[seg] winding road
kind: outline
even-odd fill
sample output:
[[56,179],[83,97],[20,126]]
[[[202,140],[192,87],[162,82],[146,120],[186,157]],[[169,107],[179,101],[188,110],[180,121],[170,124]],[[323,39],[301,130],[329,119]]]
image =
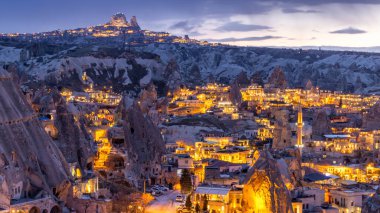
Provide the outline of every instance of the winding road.
[[162,195],[156,198],[156,199],[150,203],[146,210],[147,213],[155,213],[159,212],[166,213],[174,213],[176,212],[176,208],[181,204],[179,202],[175,202],[175,199],[178,194],[181,194],[177,191],[170,191]]

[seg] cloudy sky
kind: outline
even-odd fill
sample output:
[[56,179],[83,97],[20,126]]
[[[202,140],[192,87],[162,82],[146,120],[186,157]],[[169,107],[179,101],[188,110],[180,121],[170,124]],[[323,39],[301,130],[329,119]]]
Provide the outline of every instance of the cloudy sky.
[[38,32],[59,29],[67,29],[100,24],[106,22],[113,13],[120,12],[126,13],[127,18],[135,14],[142,28],[159,31],[167,31],[173,34],[181,35],[188,34],[194,38],[216,42],[223,42],[236,45],[248,46],[334,46],[361,47],[380,46],[380,0],[63,0],[1,0],[0,4],[2,9],[0,16],[0,32]]

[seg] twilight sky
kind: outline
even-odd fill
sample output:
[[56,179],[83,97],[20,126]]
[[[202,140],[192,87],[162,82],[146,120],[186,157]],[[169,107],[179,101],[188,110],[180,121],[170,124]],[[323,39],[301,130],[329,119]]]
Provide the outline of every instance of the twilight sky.
[[142,29],[160,31],[167,31],[173,34],[181,35],[188,34],[192,37],[199,39],[245,46],[334,46],[361,47],[380,46],[380,0],[1,0],[0,5],[2,9],[0,16],[0,32],[36,32],[83,27],[107,22],[112,14],[119,12],[125,13],[128,19],[135,14]]

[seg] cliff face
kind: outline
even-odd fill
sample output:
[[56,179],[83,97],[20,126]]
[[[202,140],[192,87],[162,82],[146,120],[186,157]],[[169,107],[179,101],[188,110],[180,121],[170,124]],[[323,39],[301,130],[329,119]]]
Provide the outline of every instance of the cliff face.
[[[7,190],[1,190],[2,192],[11,191],[11,197],[16,199],[28,197],[32,198],[42,191],[53,194],[52,189],[55,188],[56,195],[63,196],[66,192],[68,184],[69,186],[67,165],[60,152],[51,139],[43,129],[37,117],[19,89],[10,76],[6,71],[0,68],[0,166],[0,174],[3,188],[7,188]],[[14,193],[14,187],[20,187],[20,192]]]
[[56,91],[49,92],[41,88],[34,96],[33,104],[39,108],[39,112],[43,115],[52,114],[53,119],[45,126],[55,126],[52,128],[56,129],[56,133],[53,139],[57,146],[63,154],[68,163],[78,163],[81,168],[85,168],[88,161],[95,153],[91,145],[91,138],[85,128],[84,119],[81,115],[75,114],[71,108],[75,108],[74,105],[70,108],[60,94]]
[[252,213],[256,212],[267,213],[293,213],[291,202],[290,192],[286,188],[286,186],[283,180],[276,160],[272,157],[270,153],[264,151],[260,153],[260,156],[248,172],[243,191],[242,206],[246,213]]
[[[127,151],[127,161],[126,166],[127,178],[136,186],[142,186],[142,182],[144,178],[148,180],[148,183],[154,184],[160,179],[160,165],[161,157],[164,152],[164,148],[165,146],[158,128],[151,121],[148,116],[144,116],[139,106],[135,103],[128,108],[122,107],[123,126],[125,138],[125,147]],[[120,103],[125,105],[124,100]]]

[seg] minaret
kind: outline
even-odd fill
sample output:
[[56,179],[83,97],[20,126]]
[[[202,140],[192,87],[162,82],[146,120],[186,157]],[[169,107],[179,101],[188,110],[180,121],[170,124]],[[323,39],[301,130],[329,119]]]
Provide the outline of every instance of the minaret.
[[298,108],[298,112],[297,127],[297,145],[296,145],[298,148],[300,152],[302,158],[302,150],[303,146],[302,137],[303,121],[302,114],[302,108],[301,103]]

